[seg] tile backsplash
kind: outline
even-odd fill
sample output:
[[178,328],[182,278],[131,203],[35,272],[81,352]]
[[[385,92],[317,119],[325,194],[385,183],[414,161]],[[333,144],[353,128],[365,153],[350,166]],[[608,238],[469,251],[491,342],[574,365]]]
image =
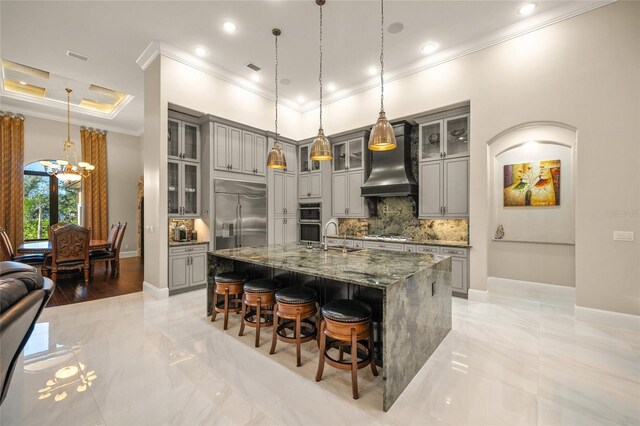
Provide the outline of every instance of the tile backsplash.
[[179,226],[184,225],[186,228],[189,235],[194,228],[194,219],[169,219],[169,224],[168,228],[169,236],[169,241],[173,240],[173,229],[177,226]]
[[413,212],[413,201],[408,197],[389,197],[378,200],[378,216],[367,219],[339,219],[339,230],[340,234],[359,236],[369,235],[396,234],[406,236],[418,241],[436,240],[447,241],[457,241],[468,242],[469,229],[468,224],[468,219],[418,219]]

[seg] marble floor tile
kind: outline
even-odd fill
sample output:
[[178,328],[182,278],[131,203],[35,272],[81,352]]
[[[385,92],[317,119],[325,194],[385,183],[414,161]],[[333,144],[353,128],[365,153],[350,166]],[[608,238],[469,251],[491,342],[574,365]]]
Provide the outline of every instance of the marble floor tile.
[[319,350],[312,341],[302,345],[302,367],[295,367],[295,346],[279,342],[276,353],[270,356],[271,329],[264,330],[259,349],[254,347],[255,330],[248,327],[245,336],[238,337],[240,316],[232,314],[228,330],[222,330],[222,317],[212,324],[206,315],[204,289],[158,301],[141,293],[45,309],[20,359],[7,397],[0,410],[0,425],[210,425],[277,425],[281,424],[354,425],[466,425],[524,424],[529,425],[640,424],[640,333],[574,321],[574,302],[569,291],[556,295],[539,288],[516,289],[502,282],[486,303],[456,298],[452,299],[453,329],[389,411],[382,412],[382,376],[374,377],[368,368],[358,371],[360,399],[351,399],[350,373],[326,367],[322,381],[314,382]]

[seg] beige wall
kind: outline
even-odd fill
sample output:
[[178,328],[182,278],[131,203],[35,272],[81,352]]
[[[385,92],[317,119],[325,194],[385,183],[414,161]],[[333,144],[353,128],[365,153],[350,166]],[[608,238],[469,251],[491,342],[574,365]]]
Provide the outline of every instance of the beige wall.
[[[490,160],[487,142],[505,130],[524,123],[543,121],[563,123],[577,129],[578,139],[577,145],[575,277],[577,304],[581,306],[640,315],[640,219],[636,213],[640,207],[640,168],[640,148],[640,2],[617,2],[607,6],[392,82],[385,86],[385,107],[388,117],[401,117],[464,101],[471,101],[471,219],[470,223],[471,255],[471,289],[486,290],[489,264],[503,260],[518,261],[530,256],[546,256],[555,267],[562,267],[553,258],[553,252],[570,261],[571,256],[543,246],[517,245],[500,248],[491,259],[489,242],[492,235],[489,201],[490,180],[488,174]],[[329,134],[372,124],[377,116],[379,89],[373,89],[325,106],[324,129]],[[512,277],[520,280],[551,282],[542,271],[527,267]],[[303,114],[304,137],[312,136],[317,131],[317,110]],[[635,231],[636,242],[613,242],[613,230]],[[608,216],[610,209],[630,212],[617,217]],[[554,282],[565,285],[570,282]]]
[[[124,238],[121,251],[137,251],[137,179],[143,172],[139,148],[140,144],[140,137],[127,135],[108,131],[107,136],[108,188],[108,215],[110,224],[119,221],[128,223],[127,231]],[[35,161],[60,158],[63,153],[63,142],[66,138],[67,123],[29,116],[25,116],[25,164]],[[81,156],[80,126],[71,125],[71,138],[76,144],[77,154]]]

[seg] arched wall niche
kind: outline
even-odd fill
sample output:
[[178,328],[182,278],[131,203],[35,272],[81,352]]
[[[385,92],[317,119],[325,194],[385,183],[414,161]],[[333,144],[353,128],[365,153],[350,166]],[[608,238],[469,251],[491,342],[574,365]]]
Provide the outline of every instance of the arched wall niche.
[[[501,132],[488,142],[489,169],[488,180],[490,213],[488,230],[489,234],[488,268],[489,276],[503,278],[568,286],[575,286],[575,181],[577,170],[577,129],[564,123],[546,122],[531,122],[516,126]],[[533,207],[507,207],[503,205],[503,167],[509,164],[532,163],[545,160],[560,160],[560,202],[558,206]],[[501,240],[494,239],[497,226],[502,224],[506,233]]]

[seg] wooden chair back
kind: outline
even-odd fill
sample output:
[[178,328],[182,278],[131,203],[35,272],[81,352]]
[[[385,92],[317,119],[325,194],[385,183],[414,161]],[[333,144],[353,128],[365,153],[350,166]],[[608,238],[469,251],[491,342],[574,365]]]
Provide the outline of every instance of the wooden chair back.
[[53,268],[59,264],[82,261],[88,265],[89,261],[90,230],[74,224],[68,224],[54,228],[50,226],[50,239],[52,243],[52,250],[51,255]]
[[111,228],[109,232],[107,240],[110,244],[110,248],[109,248],[112,253],[115,249],[115,244],[120,228],[120,223],[115,224],[115,223],[111,225]]
[[122,243],[123,239],[127,226],[127,222],[123,223],[125,224],[120,224],[118,228],[119,228],[115,242],[113,250],[116,259],[119,259],[119,256]]
[[13,251],[13,247],[9,238],[8,234],[4,228],[0,227],[0,244],[5,254],[8,258],[9,259],[13,259],[15,256],[15,252]]

